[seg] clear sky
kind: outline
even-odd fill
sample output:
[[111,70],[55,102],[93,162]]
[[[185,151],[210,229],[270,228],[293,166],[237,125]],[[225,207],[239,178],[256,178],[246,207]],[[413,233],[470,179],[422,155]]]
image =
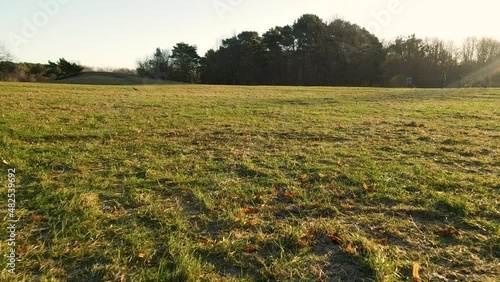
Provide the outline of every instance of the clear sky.
[[409,35],[414,33],[419,37],[438,37],[459,43],[468,36],[487,36],[500,39],[499,3],[495,0],[458,1],[454,0],[174,0],[0,0],[0,41],[21,61],[46,63],[48,59],[54,61],[61,57],[89,66],[134,68],[136,60],[152,53],[156,47],[171,49],[178,41],[198,45],[199,54],[203,56],[208,49],[217,47],[220,40],[246,30],[264,32],[273,26],[291,24],[302,14],[312,13],[327,21],[338,17],[367,28],[381,39],[390,40],[400,35]]

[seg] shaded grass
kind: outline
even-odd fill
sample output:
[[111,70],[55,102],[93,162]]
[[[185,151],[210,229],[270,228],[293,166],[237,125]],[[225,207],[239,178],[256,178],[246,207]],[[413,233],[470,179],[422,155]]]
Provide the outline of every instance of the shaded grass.
[[[421,277],[426,280],[496,281],[499,277],[500,230],[498,204],[499,91],[480,89],[438,90],[343,88],[186,86],[142,86],[139,94],[128,87],[1,83],[2,110],[0,156],[18,170],[17,211],[19,218],[17,280],[74,281],[268,281],[411,281],[413,261],[422,264]],[[48,222],[33,221],[31,213],[46,217]],[[0,279],[11,279],[4,270]],[[335,235],[342,240],[336,242],[328,236]]]

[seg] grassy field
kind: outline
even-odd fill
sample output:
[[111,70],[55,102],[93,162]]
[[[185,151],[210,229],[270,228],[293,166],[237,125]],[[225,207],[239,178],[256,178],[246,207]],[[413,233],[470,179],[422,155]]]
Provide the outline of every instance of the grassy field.
[[7,199],[8,169],[15,168],[16,200],[16,276],[7,272],[8,240],[0,242],[2,253],[2,281],[500,281],[500,149],[500,89],[393,89],[347,88],[177,86],[137,86],[140,91],[134,91],[131,86],[92,86],[49,84],[0,83],[1,112],[0,137],[3,229],[7,239]]
[[72,84],[97,85],[130,85],[153,84],[184,84],[180,82],[166,81],[157,79],[143,78],[133,75],[123,74],[119,73],[101,72],[83,72],[75,76],[59,80],[51,79],[44,81],[44,83]]

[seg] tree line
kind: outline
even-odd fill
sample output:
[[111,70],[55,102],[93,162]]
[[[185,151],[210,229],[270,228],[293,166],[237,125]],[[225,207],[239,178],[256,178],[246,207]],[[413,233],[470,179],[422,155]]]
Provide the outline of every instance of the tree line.
[[144,77],[177,80],[192,83],[241,85],[307,85],[330,86],[374,86],[397,87],[406,86],[408,77],[412,77],[412,83],[419,87],[439,87],[458,86],[466,84],[492,85],[495,81],[500,82],[499,64],[500,56],[500,41],[490,38],[467,38],[459,48],[452,42],[446,42],[438,38],[422,39],[412,35],[399,37],[390,42],[384,43],[377,37],[358,25],[339,19],[327,22],[312,14],[304,14],[291,25],[273,27],[263,34],[253,31],[245,31],[223,40],[218,48],[209,50],[202,58],[197,54],[195,45],[179,43],[171,51],[158,48],[152,56],[138,63],[137,73]]
[[16,63],[6,60],[0,61],[0,81],[10,81],[33,82],[42,81],[49,78],[62,79],[77,75],[84,70],[84,67],[61,58],[58,62],[53,62],[49,61],[48,64],[32,63]]
[[[219,47],[207,51],[203,57],[197,54],[197,46],[181,42],[169,49],[157,48],[152,55],[137,61],[136,75],[147,78],[179,81],[192,83],[239,85],[306,85],[329,86],[373,86],[396,87],[408,86],[408,80],[413,85],[420,87],[451,87],[469,85],[500,85],[500,41],[496,39],[468,37],[461,46],[435,38],[418,39],[415,35],[401,36],[389,42],[383,42],[361,26],[339,19],[327,22],[312,14],[305,14],[289,25],[273,27],[262,34],[254,31],[245,31],[221,41]],[[44,64],[12,63],[13,56],[0,44],[0,80],[36,81],[50,77],[61,79],[82,72],[83,67],[62,59],[55,63]]]

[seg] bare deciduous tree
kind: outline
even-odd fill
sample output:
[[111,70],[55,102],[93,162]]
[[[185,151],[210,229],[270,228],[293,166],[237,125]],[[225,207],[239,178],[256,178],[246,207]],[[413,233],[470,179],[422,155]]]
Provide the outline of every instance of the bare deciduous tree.
[[461,60],[463,64],[469,66],[473,64],[476,61],[477,57],[477,50],[476,45],[477,47],[477,41],[478,41],[476,37],[469,37],[464,40],[464,41],[462,45],[461,56]]
[[14,60],[14,59],[13,55],[9,52],[3,43],[0,43],[0,61],[10,61]]
[[494,60],[499,58],[500,54],[500,41],[497,40],[492,38],[483,37],[478,41],[477,48],[477,59],[478,63],[480,66],[484,66],[488,64],[493,62]]

